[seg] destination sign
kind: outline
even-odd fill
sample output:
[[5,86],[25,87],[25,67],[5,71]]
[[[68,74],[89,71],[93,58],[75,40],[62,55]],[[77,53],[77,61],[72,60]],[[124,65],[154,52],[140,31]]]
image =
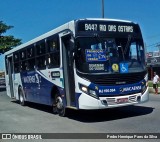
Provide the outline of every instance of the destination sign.
[[110,22],[104,21],[106,22],[102,21],[89,21],[85,20],[87,21],[80,21],[77,26],[77,30],[80,31],[86,31],[90,32],[95,31],[100,32],[104,32],[119,33],[134,33],[138,32],[137,29],[139,29],[138,26],[138,25],[132,23],[120,22]]
[[118,25],[106,25],[102,24],[104,25],[100,24],[99,25],[97,24],[84,24],[85,28],[83,29],[86,31],[102,31],[107,32],[105,31],[114,32],[128,32],[129,34],[129,32],[133,33],[133,26]]
[[104,50],[100,50],[96,49],[97,50],[86,49],[85,53],[86,55],[86,61],[89,62],[102,61],[106,61],[106,55]]

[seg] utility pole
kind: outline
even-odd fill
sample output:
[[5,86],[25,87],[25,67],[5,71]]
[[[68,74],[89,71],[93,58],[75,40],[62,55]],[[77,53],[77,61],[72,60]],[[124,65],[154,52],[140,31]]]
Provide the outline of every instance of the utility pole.
[[102,18],[104,18],[104,0],[102,0]]

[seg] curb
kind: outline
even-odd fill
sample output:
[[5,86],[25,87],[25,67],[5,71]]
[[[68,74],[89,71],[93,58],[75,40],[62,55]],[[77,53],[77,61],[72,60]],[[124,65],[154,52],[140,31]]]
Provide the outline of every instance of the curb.
[[[154,87],[149,87],[149,93],[153,93],[154,95],[155,91],[153,88]],[[159,86],[158,91],[160,94],[160,88]]]

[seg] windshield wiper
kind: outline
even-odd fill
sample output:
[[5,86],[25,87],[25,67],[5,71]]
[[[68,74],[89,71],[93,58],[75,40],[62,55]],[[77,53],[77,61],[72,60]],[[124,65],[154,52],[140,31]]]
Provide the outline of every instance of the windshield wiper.
[[130,36],[129,34],[128,37],[127,43],[125,47],[124,54],[126,54],[129,47],[130,42],[132,38],[131,34]]
[[[121,45],[117,47],[121,49],[121,51],[123,59],[124,62],[125,60],[124,51],[122,46]],[[119,54],[118,52],[119,56],[121,55]]]

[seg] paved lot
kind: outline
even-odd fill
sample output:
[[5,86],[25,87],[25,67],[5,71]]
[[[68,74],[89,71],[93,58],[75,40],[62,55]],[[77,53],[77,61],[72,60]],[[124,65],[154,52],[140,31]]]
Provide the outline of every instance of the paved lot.
[[[156,95],[150,94],[150,101],[144,104],[133,106],[118,108],[96,111],[80,111],[70,110],[68,116],[63,118],[57,115],[53,115],[50,110],[50,107],[35,104],[31,103],[24,107],[20,106],[17,102],[12,100],[7,96],[5,91],[0,91],[0,133],[160,133],[160,95]],[[93,141],[106,142],[106,140],[49,140],[52,141],[66,141],[64,142],[77,141],[83,142],[87,141],[91,142]],[[126,141],[124,140],[113,140],[115,141]],[[125,140],[128,141],[136,141],[134,140]],[[138,141],[146,141],[144,140],[135,140]],[[107,140],[107,141],[113,141],[111,140]],[[156,141],[155,139],[151,141]],[[42,140],[45,141],[47,140]],[[150,141],[152,140],[147,140]]]

